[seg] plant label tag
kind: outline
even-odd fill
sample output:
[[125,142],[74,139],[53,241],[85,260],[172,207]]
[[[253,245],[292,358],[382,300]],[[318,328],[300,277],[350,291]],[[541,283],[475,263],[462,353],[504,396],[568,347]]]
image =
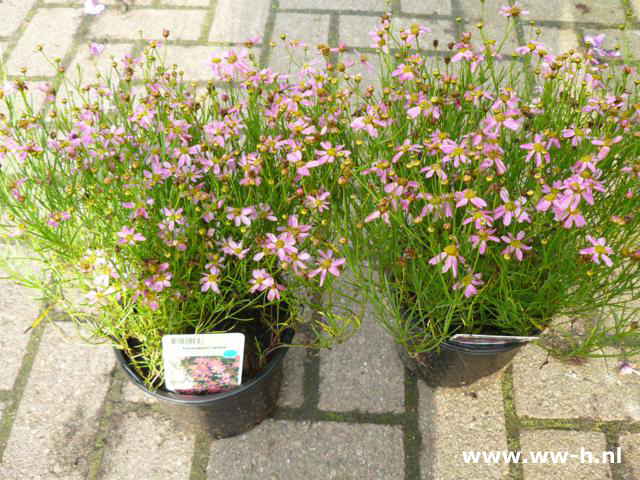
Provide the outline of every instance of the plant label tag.
[[509,343],[524,343],[539,339],[535,336],[514,336],[492,335],[468,334],[456,334],[449,339],[458,343],[476,345],[501,345]]
[[176,393],[190,394],[223,392],[241,384],[243,356],[245,338],[243,333],[218,333],[210,334],[165,335],[162,339],[162,346],[165,376],[165,388]]

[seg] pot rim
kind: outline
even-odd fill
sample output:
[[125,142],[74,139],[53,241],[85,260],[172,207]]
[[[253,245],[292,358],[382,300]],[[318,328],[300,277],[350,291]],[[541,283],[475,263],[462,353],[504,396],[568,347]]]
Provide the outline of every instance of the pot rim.
[[[459,342],[450,338],[448,338],[441,343],[446,349],[457,352],[473,355],[482,355],[499,354],[525,345],[529,343],[529,341],[517,341],[507,342],[500,344],[478,344]],[[540,338],[543,332],[537,329],[529,336],[532,336]],[[502,335],[500,336],[508,338],[510,335]]]
[[293,328],[288,328],[283,332],[282,339],[282,347],[276,349],[272,357],[263,368],[253,377],[249,381],[224,392],[200,394],[194,395],[182,394],[168,391],[162,385],[155,391],[150,390],[144,382],[130,365],[124,352],[120,349],[113,347],[114,354],[120,366],[128,378],[139,388],[151,397],[171,403],[184,405],[197,406],[207,405],[228,399],[235,396],[240,395],[249,390],[259,383],[265,380],[278,366],[283,360],[288,350],[293,338],[295,332]]

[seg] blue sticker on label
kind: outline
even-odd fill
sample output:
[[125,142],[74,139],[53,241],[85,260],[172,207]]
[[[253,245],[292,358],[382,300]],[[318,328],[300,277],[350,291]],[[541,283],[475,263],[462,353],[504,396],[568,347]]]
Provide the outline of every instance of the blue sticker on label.
[[237,351],[235,350],[226,350],[223,354],[224,357],[233,357],[237,356]]

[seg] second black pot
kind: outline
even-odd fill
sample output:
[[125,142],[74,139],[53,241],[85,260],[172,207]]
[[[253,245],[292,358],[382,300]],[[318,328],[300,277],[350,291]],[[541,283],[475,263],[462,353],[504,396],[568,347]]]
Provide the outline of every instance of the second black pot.
[[[128,379],[148,395],[158,400],[164,412],[184,429],[204,432],[212,438],[224,438],[238,435],[249,430],[269,416],[275,408],[282,380],[283,361],[289,347],[284,346],[277,349],[261,371],[246,382],[228,391],[214,394],[186,395],[168,391],[161,387],[154,391],[150,390],[131,366],[128,358],[120,349],[114,349],[115,357]],[[285,332],[281,340],[285,344],[291,344],[294,332],[290,329]]]
[[439,351],[435,350],[418,354],[415,358],[410,356],[403,347],[398,346],[398,353],[405,367],[414,372],[431,387],[458,387],[470,385],[484,377],[488,376],[506,366],[514,357],[523,343],[517,342],[511,342],[499,345],[472,345],[446,340],[440,344]]

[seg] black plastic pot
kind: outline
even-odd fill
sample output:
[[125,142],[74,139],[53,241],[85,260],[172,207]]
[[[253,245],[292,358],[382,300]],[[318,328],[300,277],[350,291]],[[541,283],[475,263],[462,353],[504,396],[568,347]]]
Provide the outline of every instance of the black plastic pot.
[[[158,400],[165,413],[182,428],[194,431],[204,432],[212,438],[223,438],[235,436],[250,430],[272,413],[275,408],[282,381],[283,360],[289,348],[284,346],[277,349],[262,370],[246,382],[228,391],[214,394],[185,395],[168,391],[161,387],[154,391],[149,390],[143,381],[129,364],[128,358],[120,349],[114,349],[115,355],[119,364],[128,378],[148,395]],[[284,344],[290,344],[294,334],[292,329],[285,331],[282,340]]]
[[431,387],[457,387],[470,385],[484,377],[488,376],[506,366],[513,358],[523,343],[519,342],[513,342],[497,345],[472,345],[460,343],[452,340],[447,340],[440,344],[439,351],[435,350],[418,354],[416,357],[409,356],[405,349],[398,345],[398,353],[405,367],[414,372]]

